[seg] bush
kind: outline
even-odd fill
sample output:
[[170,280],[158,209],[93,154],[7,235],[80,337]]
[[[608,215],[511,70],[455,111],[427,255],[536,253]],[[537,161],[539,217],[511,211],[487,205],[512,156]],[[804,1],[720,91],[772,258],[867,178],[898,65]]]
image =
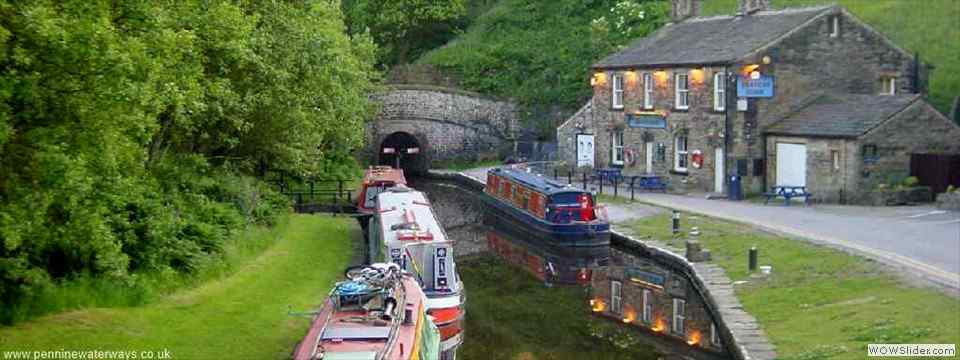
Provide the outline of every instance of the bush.
[[903,182],[903,185],[907,187],[913,187],[917,185],[918,185],[919,181],[917,177],[913,176],[908,176],[910,177],[905,178]]

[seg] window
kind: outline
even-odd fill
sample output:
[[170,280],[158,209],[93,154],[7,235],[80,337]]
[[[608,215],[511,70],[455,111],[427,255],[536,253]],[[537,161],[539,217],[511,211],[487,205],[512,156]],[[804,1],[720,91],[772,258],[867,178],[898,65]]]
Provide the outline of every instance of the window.
[[653,100],[653,89],[654,87],[652,75],[649,73],[643,73],[644,98],[644,109],[654,109]]
[[673,333],[680,335],[686,334],[685,333],[684,323],[685,319],[685,300],[681,299],[673,299],[673,314],[672,329]]
[[677,73],[679,74],[675,74],[675,108],[681,110],[689,108],[689,99],[688,97],[689,93],[688,74],[681,74]]
[[832,165],[832,169],[837,172],[840,168],[840,152],[836,150],[832,150],[831,153]]
[[653,309],[653,305],[652,292],[648,289],[644,289],[642,292],[642,321],[648,324],[652,323]]
[[835,15],[828,17],[828,32],[830,37],[838,37],[840,32],[840,20],[838,15]]
[[711,344],[717,347],[721,347],[721,342],[720,337],[717,331],[716,326],[713,322],[711,325]]
[[611,312],[617,314],[622,313],[621,282],[613,280],[611,282]]
[[725,111],[725,77],[723,72],[719,72],[714,75],[714,110],[719,111]]
[[611,141],[611,160],[612,164],[617,165],[623,165],[624,161],[624,134],[622,130],[614,132]]
[[687,171],[687,165],[688,161],[687,157],[688,153],[687,148],[687,137],[684,135],[680,135],[675,138],[675,171]]
[[881,80],[881,95],[896,95],[896,77],[882,77]]
[[623,75],[612,75],[612,107],[615,109],[623,109]]

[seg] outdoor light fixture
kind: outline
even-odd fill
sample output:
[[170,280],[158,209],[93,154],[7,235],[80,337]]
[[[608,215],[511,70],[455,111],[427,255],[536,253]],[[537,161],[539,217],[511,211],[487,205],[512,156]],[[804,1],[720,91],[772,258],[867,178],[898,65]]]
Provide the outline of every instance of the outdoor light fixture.
[[692,331],[686,342],[687,342],[688,345],[693,346],[699,344],[701,339],[701,335],[699,331]]
[[591,85],[594,86],[601,85],[605,84],[606,80],[605,79],[605,73],[601,72],[596,72],[591,79]]
[[755,70],[750,73],[750,78],[756,80],[756,79],[760,79],[760,75],[761,75],[759,71],[758,71]]
[[770,56],[764,56],[761,62],[764,64],[770,64],[772,60],[771,60]]
[[695,84],[701,84],[703,83],[704,75],[704,70],[700,69],[692,69],[689,73],[691,82]]

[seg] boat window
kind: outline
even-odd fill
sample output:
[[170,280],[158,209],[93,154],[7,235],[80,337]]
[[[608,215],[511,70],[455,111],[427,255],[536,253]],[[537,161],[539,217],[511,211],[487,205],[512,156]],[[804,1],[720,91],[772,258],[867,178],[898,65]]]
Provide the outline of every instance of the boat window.
[[379,183],[374,186],[372,185],[366,189],[364,204],[364,208],[372,208],[376,206],[376,198],[378,194],[382,192],[388,187],[392,186],[392,184],[386,183]]
[[592,197],[589,193],[577,193],[571,192],[569,193],[563,193],[552,195],[550,199],[548,220],[557,223],[567,223],[573,221],[590,221],[595,219],[594,208],[594,203]]

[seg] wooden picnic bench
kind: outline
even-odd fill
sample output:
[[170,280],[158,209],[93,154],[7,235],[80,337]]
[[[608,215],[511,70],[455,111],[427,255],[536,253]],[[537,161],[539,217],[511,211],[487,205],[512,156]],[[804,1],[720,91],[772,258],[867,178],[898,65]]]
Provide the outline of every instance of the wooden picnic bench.
[[594,174],[592,177],[592,181],[596,183],[607,183],[612,185],[623,182],[623,178],[622,173],[620,168],[599,168],[594,170]]
[[789,206],[792,198],[804,198],[804,205],[809,205],[809,201],[812,194],[806,190],[806,186],[785,186],[781,185],[771,187],[771,191],[763,194],[765,197],[765,205],[769,203],[770,200],[779,197],[784,198],[785,206]]
[[643,175],[631,176],[629,188],[650,191],[659,191],[666,192],[666,184],[661,176],[649,174],[647,175]]

